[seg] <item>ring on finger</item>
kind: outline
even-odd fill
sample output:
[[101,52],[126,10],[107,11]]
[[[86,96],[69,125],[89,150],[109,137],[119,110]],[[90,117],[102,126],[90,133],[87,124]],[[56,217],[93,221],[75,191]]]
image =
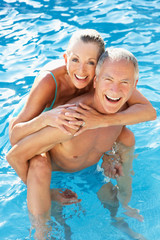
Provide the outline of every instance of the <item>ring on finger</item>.
[[85,125],[85,121],[84,120],[81,126],[83,127]]

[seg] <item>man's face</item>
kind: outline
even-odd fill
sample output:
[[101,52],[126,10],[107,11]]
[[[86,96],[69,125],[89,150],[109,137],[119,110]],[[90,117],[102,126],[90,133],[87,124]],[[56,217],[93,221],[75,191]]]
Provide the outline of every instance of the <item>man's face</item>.
[[131,62],[125,61],[127,60],[114,61],[107,59],[105,61],[102,66],[99,74],[98,79],[96,79],[94,83],[95,91],[95,100],[99,110],[100,111],[104,113],[115,113],[120,110],[123,105],[127,102],[136,86],[138,80],[135,81],[135,72],[133,63]]

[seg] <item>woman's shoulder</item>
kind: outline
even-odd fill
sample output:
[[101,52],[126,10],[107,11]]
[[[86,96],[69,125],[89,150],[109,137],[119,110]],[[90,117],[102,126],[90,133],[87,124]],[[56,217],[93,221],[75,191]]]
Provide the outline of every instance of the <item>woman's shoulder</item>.
[[61,79],[63,79],[66,72],[66,67],[63,59],[56,59],[58,60],[54,60],[46,64],[40,71],[35,79],[35,83],[34,86],[36,86],[43,89],[43,87],[45,91],[51,92],[55,91],[55,87],[56,89],[58,85],[59,86]]
[[65,63],[64,59],[55,59],[57,60],[53,60],[47,63],[41,70],[42,71],[52,71],[50,72],[56,71],[56,68],[58,71],[59,68],[64,67],[65,67]]

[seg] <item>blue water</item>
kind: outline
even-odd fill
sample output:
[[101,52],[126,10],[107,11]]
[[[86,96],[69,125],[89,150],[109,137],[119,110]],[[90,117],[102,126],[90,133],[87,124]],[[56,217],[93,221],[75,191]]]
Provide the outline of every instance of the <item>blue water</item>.
[[[103,0],[98,1],[78,0],[67,1],[63,0],[1,0],[0,5],[0,122],[1,126],[0,131],[0,239],[5,240],[19,240],[30,239],[29,233],[30,225],[27,208],[26,197],[26,187],[19,179],[13,170],[8,164],[5,159],[5,155],[10,147],[8,139],[8,132],[9,120],[20,99],[29,92],[36,74],[42,66],[51,60],[61,58],[67,46],[68,41],[72,33],[78,28],[93,28],[99,31],[104,39],[107,46],[124,47],[134,53],[138,60],[140,71],[140,79],[138,84],[138,88],[151,102],[157,111],[158,119],[154,121],[140,124],[129,127],[134,131],[136,139],[136,153],[138,157],[134,159],[133,167],[135,172],[133,179],[133,192],[130,204],[133,208],[138,208],[144,217],[144,222],[139,222],[135,219],[126,216],[125,219],[131,229],[141,234],[148,240],[160,240],[160,234],[160,156],[160,71],[159,67],[160,63],[160,0],[134,0],[130,1],[118,0]],[[71,233],[71,240],[125,240],[132,239],[111,225],[109,212],[102,206],[95,193],[95,186],[98,173],[94,171],[88,174],[82,171],[82,173],[72,174],[65,175],[66,179],[62,181],[62,185],[68,181],[68,186],[77,192],[82,201],[81,205],[75,206],[68,206],[63,208],[61,216],[61,221],[56,220],[52,222],[54,229],[52,239],[70,239],[65,230],[66,225]],[[123,216],[121,207],[119,210],[119,216]],[[62,178],[58,174],[57,179]]]

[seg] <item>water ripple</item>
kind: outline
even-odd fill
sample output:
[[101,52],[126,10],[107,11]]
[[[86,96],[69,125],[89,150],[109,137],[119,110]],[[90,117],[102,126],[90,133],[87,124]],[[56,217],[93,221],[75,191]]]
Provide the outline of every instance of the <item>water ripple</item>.
[[[0,122],[1,126],[0,135],[0,148],[1,152],[0,159],[0,215],[3,216],[0,222],[0,231],[3,230],[3,239],[17,239],[17,237],[24,239],[25,225],[16,231],[13,222],[13,217],[21,226],[20,219],[27,218],[26,195],[26,190],[25,186],[21,184],[13,170],[9,166],[5,158],[7,152],[10,147],[8,132],[9,120],[12,116],[14,109],[18,109],[18,103],[29,91],[32,85],[35,76],[41,67],[51,60],[61,58],[67,46],[69,38],[77,28],[93,28],[99,31],[104,39],[107,46],[125,47],[136,55],[139,63],[140,73],[138,88],[151,102],[156,109],[158,117],[156,121],[152,122],[144,123],[131,127],[135,134],[138,148],[137,151],[141,154],[146,154],[146,158],[136,161],[143,170],[138,172],[137,181],[137,188],[142,181],[139,176],[145,174],[144,165],[147,171],[152,168],[152,180],[159,182],[159,174],[153,170],[158,167],[160,143],[160,86],[159,75],[160,71],[159,67],[160,61],[160,0],[134,0],[130,1],[120,0],[98,0],[94,1],[80,0],[70,0],[72,1],[58,0],[53,1],[45,0],[0,0],[0,106]],[[84,180],[79,178],[76,183],[79,188],[86,187],[87,198],[93,196],[88,194],[89,188]],[[114,229],[109,225],[107,229],[101,220],[101,225],[98,230],[107,233],[112,230],[109,236],[113,236]],[[150,199],[146,196],[144,191],[143,205],[145,201],[145,196],[148,201],[148,205],[155,202],[154,197],[154,192],[151,192]],[[85,208],[89,208],[91,199],[89,202],[84,201]],[[151,181],[146,181],[140,187],[146,187],[147,182],[151,184]],[[152,217],[150,225],[157,225]],[[92,213],[90,208],[88,212],[92,220]],[[97,206],[97,201],[95,197],[95,204],[92,209]],[[102,218],[104,213],[100,212],[98,213]],[[20,208],[26,211],[21,213]],[[94,236],[97,234],[95,229]],[[77,237],[75,230],[74,236]],[[148,229],[154,229],[152,226]],[[145,161],[149,158],[149,162]],[[64,179],[64,187],[66,182]],[[118,239],[117,235],[114,239]]]

